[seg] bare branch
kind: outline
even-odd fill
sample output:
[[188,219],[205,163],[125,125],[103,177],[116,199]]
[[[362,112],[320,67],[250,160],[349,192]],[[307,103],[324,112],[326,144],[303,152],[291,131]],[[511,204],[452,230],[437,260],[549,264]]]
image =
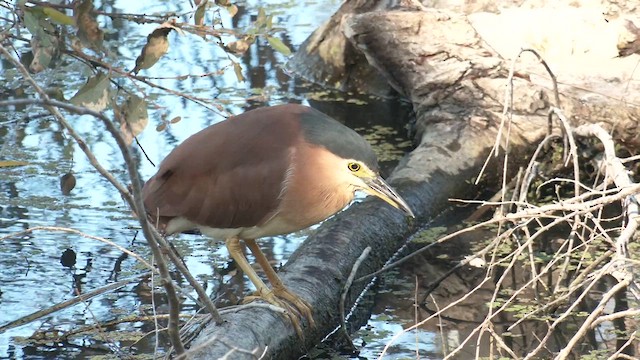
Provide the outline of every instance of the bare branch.
[[[184,348],[179,336],[179,320],[180,302],[170,277],[169,271],[159,246],[152,232],[151,227],[146,217],[141,197],[141,184],[135,164],[130,154],[129,149],[111,121],[104,116],[98,116],[117,143],[125,161],[132,184],[133,192],[133,199],[127,189],[114,178],[98,161],[86,144],[55,106],[43,104],[44,106],[70,134],[85,154],[94,168],[102,175],[113,184],[120,193],[127,201],[134,211],[139,214],[138,218],[144,234],[156,260],[161,277],[161,282],[164,287],[168,297],[170,318],[168,332],[177,354],[184,354]],[[0,44],[0,53],[19,70],[22,75],[31,85],[46,104],[52,101],[46,93],[35,81],[24,66],[8,52],[6,48]]]

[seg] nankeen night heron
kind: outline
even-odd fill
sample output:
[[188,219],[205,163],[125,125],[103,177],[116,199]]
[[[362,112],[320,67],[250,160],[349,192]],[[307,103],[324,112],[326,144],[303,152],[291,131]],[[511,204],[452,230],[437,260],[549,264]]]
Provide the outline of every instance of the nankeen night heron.
[[[143,189],[144,203],[150,218],[166,235],[196,229],[210,237],[224,239],[230,254],[257,289],[257,296],[284,309],[299,333],[300,329],[298,318],[301,314],[313,325],[311,308],[307,302],[286,288],[256,243],[255,239],[295,232],[322,221],[341,210],[354,199],[354,192],[359,190],[378,197],[413,217],[412,211],[403,199],[380,177],[376,155],[367,141],[351,129],[317,110],[301,105],[290,104],[256,109],[231,118],[206,128],[190,137],[177,147],[165,158],[156,174],[148,180]],[[268,288],[244,257],[240,242],[241,238],[254,255],[272,286]],[[291,313],[294,308],[299,314]]]

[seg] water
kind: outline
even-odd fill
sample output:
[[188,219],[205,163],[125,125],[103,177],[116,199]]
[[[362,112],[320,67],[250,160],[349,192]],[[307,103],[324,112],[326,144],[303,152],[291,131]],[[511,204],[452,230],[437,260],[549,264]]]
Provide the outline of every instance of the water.
[[[121,260],[122,252],[109,244],[77,234],[50,230],[39,230],[15,236],[7,236],[36,226],[69,228],[113,242],[147,259],[151,256],[128,207],[109,183],[98,175],[77,145],[44,110],[35,107],[0,109],[0,160],[25,161],[25,166],[0,168],[0,248],[0,326],[73,297],[76,292],[85,292],[144,272],[143,266],[130,258]],[[313,98],[313,105],[354,127],[376,143],[386,172],[409,146],[395,108],[368,98],[342,102],[343,95],[320,96],[309,87],[285,74],[281,68],[287,59],[259,40],[241,60],[247,82],[239,83],[232,69],[220,75],[179,80],[178,75],[208,73],[229,67],[229,59],[214,43],[192,35],[180,35],[174,32],[169,37],[171,50],[156,65],[141,73],[159,85],[205,99],[216,99],[223,109],[212,111],[183,98],[141,84],[149,102],[149,126],[137,139],[155,165],[175,146],[195,131],[223,119],[226,113],[234,114],[255,106],[293,101],[307,103]],[[153,330],[153,324],[139,322],[106,325],[111,341],[105,341],[95,331],[67,342],[27,341],[23,339],[45,332],[66,331],[122,318],[127,315],[152,315],[152,292],[157,303],[163,303],[161,289],[150,289],[147,281],[135,281],[119,289],[12,329],[0,334],[0,359],[74,358],[113,353],[114,349],[148,354],[154,352],[152,336],[142,336]],[[254,20],[259,7],[264,7],[286,31],[278,36],[294,48],[338,8],[340,1],[251,1],[237,4],[240,10],[234,19],[221,10],[223,24],[227,28],[244,28]],[[233,302],[233,298],[251,286],[228,268],[229,261],[225,248],[203,237],[186,235],[173,240],[193,274],[210,288],[226,296],[221,302]],[[99,15],[98,22],[107,32],[108,61],[116,66],[131,69],[148,35],[158,24],[140,24]],[[99,122],[88,116],[68,116],[68,120],[87,143],[102,165],[125,185],[128,179],[118,148]],[[91,74],[85,66],[71,60],[62,71],[47,71],[33,76],[45,89],[56,89],[69,100]],[[187,1],[95,1],[98,11],[151,14],[172,11],[182,15],[191,11]],[[307,234],[303,233],[262,240],[264,251],[277,262],[284,262]],[[3,59],[0,90],[5,98],[20,98],[34,91],[22,82],[16,70]],[[383,323],[375,314],[366,329],[390,335],[399,329],[401,322],[387,317]],[[60,194],[60,176],[71,171],[77,179],[77,186],[67,196]],[[368,342],[362,354],[372,358],[389,336],[380,336]],[[137,152],[140,174],[146,179],[155,172],[154,165]],[[180,115],[181,121],[160,132],[153,130],[164,119],[171,119]],[[75,264],[62,265],[61,256],[76,254]],[[116,78],[118,82],[131,89],[131,83]],[[193,309],[194,303],[187,301],[184,311]],[[24,52],[24,45],[16,41],[16,47]],[[123,338],[113,338],[116,328]],[[193,21],[184,15],[182,21]]]

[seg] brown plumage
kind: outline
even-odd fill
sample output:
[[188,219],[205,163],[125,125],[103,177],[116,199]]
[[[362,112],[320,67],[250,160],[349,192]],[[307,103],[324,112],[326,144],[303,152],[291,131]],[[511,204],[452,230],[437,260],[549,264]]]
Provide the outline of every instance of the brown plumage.
[[[148,180],[144,187],[143,194],[146,209],[152,219],[159,216],[164,224],[173,217],[182,216],[197,224],[215,228],[235,228],[255,226],[263,222],[278,207],[278,198],[289,164],[290,149],[298,140],[300,132],[296,117],[305,108],[289,106],[291,110],[275,116],[278,107],[263,108],[260,112],[251,111],[211,126],[193,135],[172,151],[163,161],[157,174]],[[218,132],[225,136],[215,136]]]
[[[211,126],[191,136],[171,152],[161,164],[157,173],[147,181],[143,189],[143,197],[148,217],[167,235],[196,228],[208,236],[225,239],[230,254],[256,287],[259,296],[273,304],[288,309],[287,315],[301,335],[301,328],[293,310],[302,314],[313,324],[310,304],[285,287],[254,240],[261,237],[290,233],[320,222],[344,208],[354,197],[354,191],[360,190],[378,197],[413,216],[407,204],[379,175],[376,157],[370,145],[354,131],[316,110],[304,106],[291,104],[256,109]],[[272,291],[266,286],[247,261],[239,242],[240,238],[244,240],[272,285]]]

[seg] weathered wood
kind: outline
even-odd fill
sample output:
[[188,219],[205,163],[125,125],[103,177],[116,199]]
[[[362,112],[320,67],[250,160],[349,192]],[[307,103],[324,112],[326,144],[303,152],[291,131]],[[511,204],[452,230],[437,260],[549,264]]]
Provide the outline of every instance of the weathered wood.
[[[500,131],[506,86],[511,64],[482,39],[469,17],[454,13],[429,10],[372,12],[353,16],[346,21],[344,30],[348,38],[385,77],[394,88],[412,101],[417,115],[416,136],[417,148],[400,163],[391,180],[415,211],[417,225],[441,213],[448,205],[448,198],[464,198],[472,191],[471,180],[477,176],[498,135],[502,155],[508,144],[510,159],[523,160],[546,132],[548,111],[554,99],[547,76],[536,60],[522,59],[513,80],[514,90],[513,116]],[[267,358],[291,359],[303,354],[339,323],[338,304],[341,290],[354,262],[367,245],[374,249],[361,268],[360,275],[377,270],[404,241],[405,236],[415,229],[402,215],[375,199],[358,204],[328,221],[296,251],[281,272],[285,284],[306,299],[313,307],[318,328],[305,328],[305,341],[301,342],[284,318],[265,309],[247,309],[226,317],[227,323],[220,327],[209,326],[190,347],[199,348],[192,358],[205,359],[221,357],[229,351],[229,345],[248,350],[268,348]],[[609,75],[599,73],[588,78],[590,84],[596,83],[600,92],[588,91],[574,82],[560,87],[562,109],[575,124],[591,121],[604,122],[614,129],[616,137],[637,148],[640,144],[637,128],[640,112],[635,104],[640,104],[639,81],[627,81],[626,102],[614,101],[607,91],[619,91],[624,84],[611,85]],[[489,165],[485,174],[489,179],[500,178],[503,169],[496,163]],[[352,293],[357,294],[364,284],[354,284]],[[236,352],[233,358],[251,358]]]
[[[508,73],[511,62],[505,60],[476,31],[479,22],[472,23],[467,16],[444,11],[431,10],[419,12],[396,11],[390,12],[375,12],[354,16],[347,23],[345,33],[367,56],[369,60],[388,80],[395,89],[410,99],[417,114],[419,139],[435,122],[465,122],[472,126],[484,126],[487,132],[495,132],[502,119]],[[622,58],[598,59],[602,69],[587,66],[589,59],[564,56],[561,69],[571,69],[570,77],[565,73],[558,73],[561,104],[554,104],[551,81],[537,59],[530,55],[517,62],[514,79],[513,127],[509,139],[510,147],[536,142],[546,124],[549,107],[553,105],[561,107],[567,116],[576,124],[592,121],[604,122],[614,129],[618,138],[635,147],[640,145],[637,128],[640,117],[640,75],[630,78],[639,58],[627,59]],[[491,18],[485,21],[493,24],[499,20]],[[545,12],[538,15],[544,18]],[[398,49],[392,52],[386,49]]]
[[388,1],[376,0],[355,0],[353,1],[345,1],[332,17],[301,44],[299,49],[288,62],[287,67],[298,76],[315,83],[334,88],[347,92],[369,93],[384,96],[389,95],[392,90],[382,76],[372,67],[368,63],[363,54],[356,49],[342,34],[343,21],[354,14],[363,13],[380,9],[388,5]]

